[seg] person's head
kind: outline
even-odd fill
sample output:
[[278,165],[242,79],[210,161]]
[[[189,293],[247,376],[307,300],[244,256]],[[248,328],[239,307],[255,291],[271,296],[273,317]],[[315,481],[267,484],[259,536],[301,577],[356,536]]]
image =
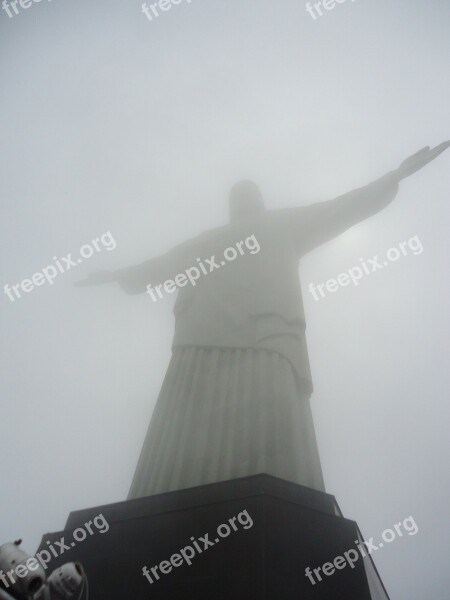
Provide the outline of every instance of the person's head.
[[236,183],[231,189],[229,199],[230,220],[233,221],[254,216],[264,211],[264,205],[261,192],[258,186],[253,181],[243,180]]

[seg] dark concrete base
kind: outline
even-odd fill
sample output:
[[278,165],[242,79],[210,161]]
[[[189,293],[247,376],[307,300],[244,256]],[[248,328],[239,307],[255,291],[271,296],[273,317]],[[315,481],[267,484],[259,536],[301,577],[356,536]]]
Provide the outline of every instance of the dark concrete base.
[[[322,581],[313,584],[305,574],[306,567],[316,568],[355,548],[359,533],[356,523],[343,518],[333,496],[264,475],[249,477],[70,513],[65,531],[45,535],[39,550],[48,549],[48,542],[54,543],[64,536],[66,545],[71,546],[76,528],[88,531],[87,523],[102,514],[110,526],[109,530],[101,535],[92,524],[94,533],[49,562],[49,571],[67,561],[78,560],[83,564],[89,579],[91,600],[304,600],[384,600],[388,598],[371,560],[359,558],[353,569],[348,565],[328,576],[322,574]],[[169,560],[188,545],[195,553],[190,566],[174,557],[172,566]],[[142,574],[143,566],[148,566],[153,584]],[[205,533],[213,543],[205,549]],[[78,530],[74,536],[81,539],[85,535]],[[227,528],[218,529],[221,524],[228,524],[229,534]],[[238,518],[231,524],[228,520],[241,514]],[[151,569],[156,566],[158,579]],[[247,520],[246,514],[250,515],[253,525]]]

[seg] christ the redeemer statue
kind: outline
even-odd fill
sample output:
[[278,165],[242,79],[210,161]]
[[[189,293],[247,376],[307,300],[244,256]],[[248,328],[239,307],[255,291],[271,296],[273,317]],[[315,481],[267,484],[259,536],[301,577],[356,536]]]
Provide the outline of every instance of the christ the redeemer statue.
[[[450,146],[450,141],[433,148],[425,148],[403,162],[399,168],[368,185],[334,199],[309,206],[266,211],[259,188],[253,182],[240,182],[232,188],[230,199],[230,221],[227,225],[204,233],[176,247],[164,255],[122,270],[94,274],[80,284],[87,285],[117,281],[128,294],[143,293],[199,264],[198,260],[213,257],[219,267],[199,278],[194,286],[189,283],[180,288],[174,309],[175,327],[172,356],[149,427],[129,493],[129,499],[215,482],[264,473],[323,491],[324,485],[310,405],[312,385],[305,335],[305,319],[298,272],[299,258],[386,207],[397,195],[399,182],[427,164]],[[256,238],[260,248],[257,253],[246,252],[225,266],[221,265],[224,250],[249,237]]]

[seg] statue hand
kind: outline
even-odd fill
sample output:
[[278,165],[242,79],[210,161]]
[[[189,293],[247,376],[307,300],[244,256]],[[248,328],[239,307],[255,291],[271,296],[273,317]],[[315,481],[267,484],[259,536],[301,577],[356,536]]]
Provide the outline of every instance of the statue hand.
[[113,271],[101,271],[89,274],[87,278],[76,282],[73,284],[78,287],[85,287],[89,286],[100,285],[116,281],[115,275]]
[[427,146],[403,161],[395,173],[399,181],[411,175],[425,166],[447,149],[450,145],[450,141],[446,141],[431,149]]

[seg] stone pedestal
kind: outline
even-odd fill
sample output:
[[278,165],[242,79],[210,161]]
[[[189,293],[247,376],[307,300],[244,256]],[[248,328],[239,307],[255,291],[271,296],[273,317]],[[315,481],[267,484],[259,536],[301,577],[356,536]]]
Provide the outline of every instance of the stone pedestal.
[[[70,514],[65,530],[44,536],[39,550],[47,549],[64,536],[65,545],[71,548],[49,562],[49,571],[68,561],[77,560],[82,563],[88,576],[91,600],[288,600],[384,600],[388,598],[370,557],[363,559],[355,543],[360,536],[356,523],[343,517],[333,496],[262,474],[254,476],[74,512]],[[347,564],[342,568],[322,567],[351,550],[357,550],[359,557],[352,568]],[[102,534],[91,524],[92,535],[87,524],[101,513],[109,525],[109,530]],[[312,570],[313,583],[304,573],[308,566]],[[182,548],[190,561],[190,566],[180,553]],[[143,566],[148,567],[149,579],[143,575]],[[319,567],[320,582],[313,570]],[[73,544],[75,538],[86,538]]]

